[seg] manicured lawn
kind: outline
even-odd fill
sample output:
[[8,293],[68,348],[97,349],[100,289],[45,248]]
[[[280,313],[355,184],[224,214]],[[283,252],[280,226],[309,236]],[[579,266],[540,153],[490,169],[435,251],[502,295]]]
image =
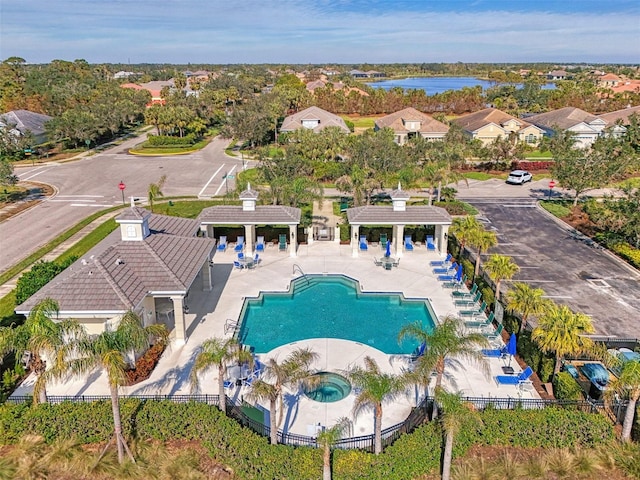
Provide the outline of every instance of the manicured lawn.
[[541,207],[548,211],[550,213],[559,218],[567,217],[571,212],[570,208],[572,204],[572,201],[544,200],[540,202]]
[[176,146],[166,147],[153,147],[147,146],[146,142],[135,148],[129,150],[129,153],[143,155],[171,155],[193,153],[191,152],[197,151],[203,148],[208,144],[209,140],[207,139],[190,146],[186,146],[180,147]]
[[375,125],[375,121],[381,116],[365,117],[356,116],[354,117],[350,117],[343,114],[342,118],[351,122],[354,124],[354,128],[373,128]]
[[529,152],[525,154],[525,158],[528,159],[553,159],[552,155],[550,151],[544,151],[534,150],[536,151]]
[[502,178],[506,179],[507,174],[494,175],[483,172],[466,172],[462,174],[464,178],[475,180],[484,181],[489,180],[495,178]]

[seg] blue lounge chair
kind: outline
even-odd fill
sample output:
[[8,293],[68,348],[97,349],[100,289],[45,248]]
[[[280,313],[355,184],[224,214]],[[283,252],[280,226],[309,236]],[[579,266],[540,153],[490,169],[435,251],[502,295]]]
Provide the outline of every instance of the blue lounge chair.
[[476,292],[475,296],[472,298],[467,298],[455,299],[454,304],[458,307],[462,306],[463,307],[471,307],[479,303],[482,295],[481,292]]
[[227,237],[225,236],[220,236],[220,238],[217,246],[217,250],[220,251],[225,251],[227,247]]
[[235,384],[236,383],[230,380],[224,380],[223,383],[224,388],[227,389],[232,389],[234,386]]
[[506,345],[501,348],[493,349],[484,349],[482,350],[482,354],[487,357],[498,358],[502,358],[508,354]]
[[404,241],[404,246],[405,250],[409,251],[413,251],[414,248],[412,240],[410,235],[406,235]]
[[420,357],[423,356],[426,350],[426,342],[422,342],[416,349],[413,353],[410,360],[414,361]]
[[444,260],[431,261],[428,265],[435,267],[450,265],[452,256],[449,252]]
[[258,236],[255,248],[256,252],[260,252],[264,251],[265,246],[264,241],[264,236]]
[[470,291],[469,292],[461,291],[456,291],[452,292],[452,296],[456,299],[458,299],[473,298],[476,294],[478,286],[474,283]]
[[234,249],[235,252],[242,252],[244,249],[244,236],[238,236],[237,239],[236,245]]
[[466,317],[473,317],[478,316],[484,314],[485,311],[487,307],[486,301],[483,301],[480,307],[476,310],[463,310],[459,312],[459,316]]
[[366,238],[366,236],[362,235],[364,236],[360,236],[359,245],[359,249],[363,251],[369,250],[368,249],[368,244]]
[[436,248],[434,242],[433,236],[427,236],[426,239],[426,245],[428,250],[435,250]]
[[456,271],[458,267],[458,265],[455,261],[454,263],[450,264],[449,265],[436,268],[435,268],[431,271],[435,274],[443,274],[450,275],[451,273]]
[[443,288],[454,289],[460,288],[465,284],[467,279],[467,275],[465,274],[459,281],[454,278],[453,280],[444,280],[442,284],[441,284]]
[[528,380],[533,373],[531,367],[527,366],[525,370],[518,375],[499,375],[495,377],[496,382],[498,386],[503,385],[517,385]]

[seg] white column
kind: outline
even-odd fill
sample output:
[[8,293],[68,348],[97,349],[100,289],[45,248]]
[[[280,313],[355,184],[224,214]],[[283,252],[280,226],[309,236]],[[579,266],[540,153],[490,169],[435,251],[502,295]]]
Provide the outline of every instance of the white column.
[[209,238],[215,238],[214,235],[214,226],[212,225],[206,225],[206,236]]
[[245,231],[245,251],[248,255],[252,255],[253,253],[255,241],[255,225],[244,225]]
[[441,255],[445,255],[446,256],[448,248],[447,243],[447,238],[449,226],[447,225],[441,225],[436,227],[436,232],[438,244],[438,249]]
[[203,291],[212,291],[212,278],[210,261],[208,257],[201,269],[202,285]]
[[305,228],[305,231],[307,235],[307,243],[308,245],[312,245],[314,243],[313,232],[313,226],[312,226]]
[[298,239],[296,234],[297,226],[298,225],[290,225],[289,228],[290,256],[293,257],[297,257],[297,251]]
[[393,241],[394,249],[395,250],[394,255],[398,258],[403,257],[404,239],[404,225],[396,225],[394,228],[394,237]]
[[148,296],[143,299],[143,316],[142,314],[143,324],[145,327],[156,323],[155,298]]
[[174,315],[174,320],[175,324],[174,328],[175,332],[175,341],[177,345],[184,345],[186,338],[186,326],[184,310],[184,301],[183,296],[172,296],[169,298],[173,301]]
[[353,224],[352,226],[351,224],[351,236],[352,256],[354,258],[359,256],[359,229],[360,225]]

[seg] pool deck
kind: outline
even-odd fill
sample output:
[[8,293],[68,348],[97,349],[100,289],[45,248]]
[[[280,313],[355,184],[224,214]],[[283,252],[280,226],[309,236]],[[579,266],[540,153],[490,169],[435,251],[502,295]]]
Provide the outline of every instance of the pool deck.
[[[194,286],[188,297],[187,340],[183,346],[171,343],[149,379],[134,386],[121,388],[121,394],[151,395],[155,394],[186,395],[193,393],[189,376],[199,346],[206,338],[231,336],[233,331],[224,328],[227,318],[237,322],[245,297],[255,297],[262,291],[286,291],[292,279],[300,276],[300,270],[307,274],[342,274],[358,280],[363,291],[403,293],[407,298],[428,298],[438,318],[457,313],[449,290],[442,288],[428,261],[441,259],[437,253],[428,251],[424,246],[416,246],[415,250],[404,254],[398,267],[388,270],[374,264],[373,259],[384,254],[379,246],[371,245],[356,258],[352,257],[351,246],[330,242],[316,242],[311,245],[301,245],[296,258],[270,244],[261,254],[262,262],[254,269],[237,270],[232,267],[236,256],[232,248],[215,254],[213,271],[213,290],[209,292],[198,291]],[[282,359],[293,347],[308,346],[318,353],[317,369],[340,372],[359,362],[367,355],[373,357],[384,371],[399,373],[408,366],[406,361],[359,343],[336,339],[312,339],[280,347],[260,357],[265,358],[275,355]],[[533,388],[524,391],[514,386],[497,386],[493,376],[501,374],[506,361],[496,358],[488,358],[491,376],[485,377],[478,366],[459,359],[449,359],[443,385],[450,391],[460,391],[464,396],[514,398],[540,398]],[[340,416],[352,418],[353,392],[345,399],[334,403],[322,404],[287,392],[284,430],[307,436],[315,425],[331,426]],[[48,395],[109,395],[106,377],[97,371],[91,376],[48,385]],[[417,401],[415,389],[411,388],[403,397],[383,405],[383,429],[404,420]],[[217,370],[212,369],[200,377],[198,393],[217,394]],[[373,433],[373,413],[368,411],[355,418],[353,435]],[[27,395],[32,389],[34,379],[30,376],[13,395]],[[232,398],[240,399],[246,392],[247,387],[233,388],[229,393]],[[513,365],[517,374],[520,369],[514,360]],[[200,284],[197,278],[193,285]]]

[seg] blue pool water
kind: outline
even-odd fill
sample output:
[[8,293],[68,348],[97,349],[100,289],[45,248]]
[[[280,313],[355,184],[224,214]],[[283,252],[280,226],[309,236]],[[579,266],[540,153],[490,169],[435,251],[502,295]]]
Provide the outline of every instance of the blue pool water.
[[372,294],[359,292],[358,285],[354,280],[339,275],[317,276],[308,275],[292,282],[291,293],[263,293],[257,299],[246,299],[241,316],[241,327],[238,335],[241,342],[255,348],[256,353],[265,353],[284,344],[312,338],[334,338],[350,340],[371,346],[388,354],[411,354],[417,346],[417,340],[407,338],[400,345],[396,339],[400,329],[408,323],[418,321],[428,328],[433,328],[434,323],[427,300],[407,300],[398,294]]

